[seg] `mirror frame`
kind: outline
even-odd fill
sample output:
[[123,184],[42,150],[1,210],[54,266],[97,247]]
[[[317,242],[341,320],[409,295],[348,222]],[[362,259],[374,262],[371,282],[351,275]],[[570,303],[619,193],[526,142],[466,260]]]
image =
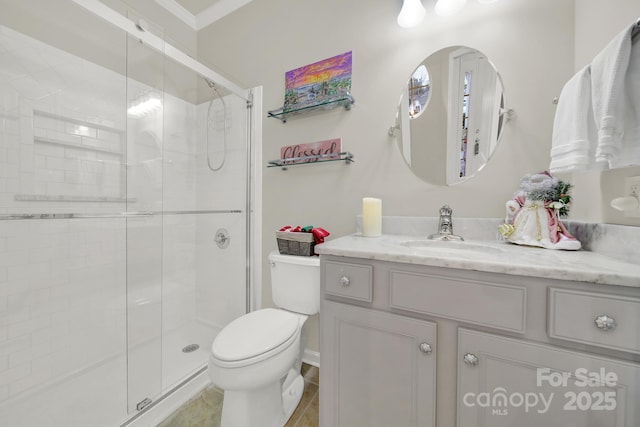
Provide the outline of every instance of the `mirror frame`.
[[[468,46],[454,45],[441,48],[429,55],[414,68],[403,88],[396,112],[395,124],[389,130],[389,134],[396,138],[397,145],[405,163],[414,174],[425,182],[437,185],[450,186],[465,182],[473,177],[486,166],[495,153],[501,141],[505,126],[512,114],[512,110],[506,108],[507,102],[503,79],[493,62],[480,50]],[[451,83],[449,83],[450,69],[455,53],[465,51],[479,55],[475,60],[477,64],[491,69],[489,92],[493,90],[497,94],[491,100],[491,104],[476,101],[475,105],[486,105],[482,108],[491,110],[491,125],[488,132],[477,125],[476,131],[482,138],[474,138],[475,144],[467,143],[466,152],[479,154],[479,141],[488,139],[492,141],[487,151],[483,152],[481,162],[474,167],[473,171],[459,178],[450,172],[461,169],[454,166],[461,150],[448,148],[457,146],[458,137],[453,135],[458,133],[456,124],[458,119],[452,119],[452,114],[461,115],[453,112]],[[430,92],[422,113],[417,118],[410,118],[408,110],[408,84],[416,69],[422,65],[426,66],[430,81]],[[427,121],[431,120],[434,131],[420,135],[420,139],[427,141],[427,145],[422,147],[416,144],[414,134],[421,130],[416,126],[422,118],[424,127],[428,127]],[[429,60],[440,55],[435,64],[429,64]],[[444,98],[437,102],[433,100],[434,96]],[[446,140],[444,145],[433,141]],[[433,69],[445,70],[442,74]],[[456,101],[456,105],[462,105],[461,101]],[[422,167],[420,163],[426,162],[426,166]],[[425,155],[425,146],[429,153]],[[446,79],[440,77],[446,75]]]

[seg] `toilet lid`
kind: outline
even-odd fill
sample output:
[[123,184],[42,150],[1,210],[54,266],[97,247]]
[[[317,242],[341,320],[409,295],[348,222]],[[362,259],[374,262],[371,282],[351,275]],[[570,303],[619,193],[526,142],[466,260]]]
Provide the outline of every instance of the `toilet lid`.
[[222,330],[216,337],[212,345],[213,356],[219,360],[226,361],[236,361],[251,358],[270,351],[286,342],[298,331],[299,319],[296,315],[282,310],[267,308],[248,313],[233,321]]

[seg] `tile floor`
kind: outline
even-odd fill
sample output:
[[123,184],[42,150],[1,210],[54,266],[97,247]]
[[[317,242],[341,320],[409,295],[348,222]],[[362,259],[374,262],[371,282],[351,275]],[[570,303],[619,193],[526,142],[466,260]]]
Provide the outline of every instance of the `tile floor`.
[[[198,395],[186,403],[169,417],[157,426],[159,427],[220,427],[220,421],[223,397],[222,391],[215,387],[209,386]],[[319,410],[319,368],[303,363],[302,372],[305,383],[304,391],[300,403],[284,427],[317,427]]]

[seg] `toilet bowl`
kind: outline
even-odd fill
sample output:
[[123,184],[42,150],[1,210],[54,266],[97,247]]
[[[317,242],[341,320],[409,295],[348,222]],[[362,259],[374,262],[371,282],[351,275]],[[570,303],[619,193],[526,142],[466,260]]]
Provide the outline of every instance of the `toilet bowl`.
[[211,381],[224,391],[221,427],[282,427],[293,413],[301,398],[304,386],[304,382],[300,373],[304,337],[303,328],[308,316],[319,312],[319,259],[315,257],[300,257],[284,255],[272,252],[269,256],[272,273],[272,285],[273,301],[281,308],[265,308],[248,313],[233,321],[217,335],[211,347],[208,370]]

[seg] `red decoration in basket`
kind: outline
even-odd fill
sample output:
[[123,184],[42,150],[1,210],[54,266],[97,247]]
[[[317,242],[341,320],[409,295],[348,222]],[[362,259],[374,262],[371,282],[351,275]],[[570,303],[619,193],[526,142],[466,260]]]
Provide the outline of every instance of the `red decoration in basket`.
[[293,227],[289,225],[281,227],[278,231],[283,232],[311,232],[314,238],[315,244],[319,244],[324,242],[324,238],[330,235],[330,233],[324,229],[320,227],[316,227],[310,226],[305,227],[297,226]]
[[311,233],[313,234],[316,245],[317,244],[323,243],[325,237],[329,236],[329,232],[322,228],[318,227],[319,228],[315,228],[311,229]]

